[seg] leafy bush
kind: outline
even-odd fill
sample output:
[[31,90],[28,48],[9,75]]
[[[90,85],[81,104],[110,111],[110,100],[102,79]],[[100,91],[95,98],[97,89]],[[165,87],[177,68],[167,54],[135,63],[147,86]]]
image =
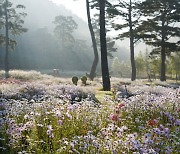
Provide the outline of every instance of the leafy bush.
[[77,76],[73,76],[72,79],[73,84],[76,85],[77,85],[78,81],[78,77]]
[[86,85],[87,79],[87,77],[86,76],[82,76],[81,79],[82,83],[85,85]]

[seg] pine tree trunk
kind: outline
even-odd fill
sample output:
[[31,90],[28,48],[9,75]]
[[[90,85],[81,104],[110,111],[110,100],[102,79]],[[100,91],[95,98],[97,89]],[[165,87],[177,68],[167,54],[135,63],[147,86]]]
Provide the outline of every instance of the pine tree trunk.
[[91,21],[90,11],[89,4],[89,0],[86,0],[86,5],[87,13],[88,23],[89,29],[91,36],[93,47],[94,55],[94,59],[91,69],[90,74],[88,75],[91,80],[93,80],[96,75],[96,70],[99,59],[98,51],[97,46],[97,45],[94,32],[93,29]]
[[101,0],[99,1],[100,9],[100,35],[101,51],[101,62],[102,74],[103,86],[103,90],[105,91],[109,91],[111,89],[110,84],[109,70],[108,68],[107,51],[106,37],[105,22],[105,0]]
[[165,33],[164,16],[165,16],[163,13],[162,18],[162,35],[161,50],[161,73],[160,80],[162,81],[166,81],[166,68],[165,63],[166,59],[165,46],[165,35],[166,37]]
[[131,14],[132,10],[132,5],[131,0],[130,0],[129,15],[129,21],[130,35],[130,52],[131,66],[132,70],[131,75],[131,79],[133,82],[136,78],[136,68],[135,64],[134,51],[134,34],[132,26],[132,12]]
[[131,66],[132,70],[131,75],[131,81],[134,81],[136,78],[136,68],[135,64],[134,51],[134,42],[132,37],[131,39],[131,33],[130,35],[130,55],[131,59],[130,57],[131,61]]
[[166,47],[162,46],[161,51],[161,75],[160,80],[162,81],[166,81],[166,67],[165,63],[166,59],[165,48]]
[[5,22],[6,36],[6,40],[5,44],[6,42],[5,51],[5,78],[9,78],[9,31],[8,27],[9,29],[8,24],[8,15],[7,10],[8,4],[8,0],[6,0],[5,11]]

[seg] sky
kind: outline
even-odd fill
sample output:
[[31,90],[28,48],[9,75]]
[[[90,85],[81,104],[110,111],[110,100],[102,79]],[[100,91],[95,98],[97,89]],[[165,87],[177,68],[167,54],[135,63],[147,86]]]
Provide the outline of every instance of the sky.
[[75,14],[81,18],[85,21],[87,21],[86,10],[86,1],[84,0],[50,0],[57,4],[61,4],[65,6],[67,9],[71,10],[73,14]]

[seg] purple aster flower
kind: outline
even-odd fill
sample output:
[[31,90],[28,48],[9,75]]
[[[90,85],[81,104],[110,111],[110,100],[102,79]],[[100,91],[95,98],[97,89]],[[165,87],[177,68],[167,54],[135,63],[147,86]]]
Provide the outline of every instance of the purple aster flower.
[[180,126],[180,119],[176,119],[175,121],[175,125],[178,126]]

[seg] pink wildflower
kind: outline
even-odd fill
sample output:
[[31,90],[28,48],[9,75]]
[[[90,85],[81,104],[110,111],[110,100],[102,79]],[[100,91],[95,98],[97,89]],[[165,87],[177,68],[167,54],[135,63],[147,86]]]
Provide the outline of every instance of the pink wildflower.
[[110,117],[112,121],[118,121],[118,115],[116,114],[112,114],[114,115],[110,115],[112,116]]
[[120,109],[126,105],[122,102],[116,106],[116,109]]
[[153,126],[157,124],[158,121],[155,119],[151,120],[149,120],[148,123],[149,126]]

